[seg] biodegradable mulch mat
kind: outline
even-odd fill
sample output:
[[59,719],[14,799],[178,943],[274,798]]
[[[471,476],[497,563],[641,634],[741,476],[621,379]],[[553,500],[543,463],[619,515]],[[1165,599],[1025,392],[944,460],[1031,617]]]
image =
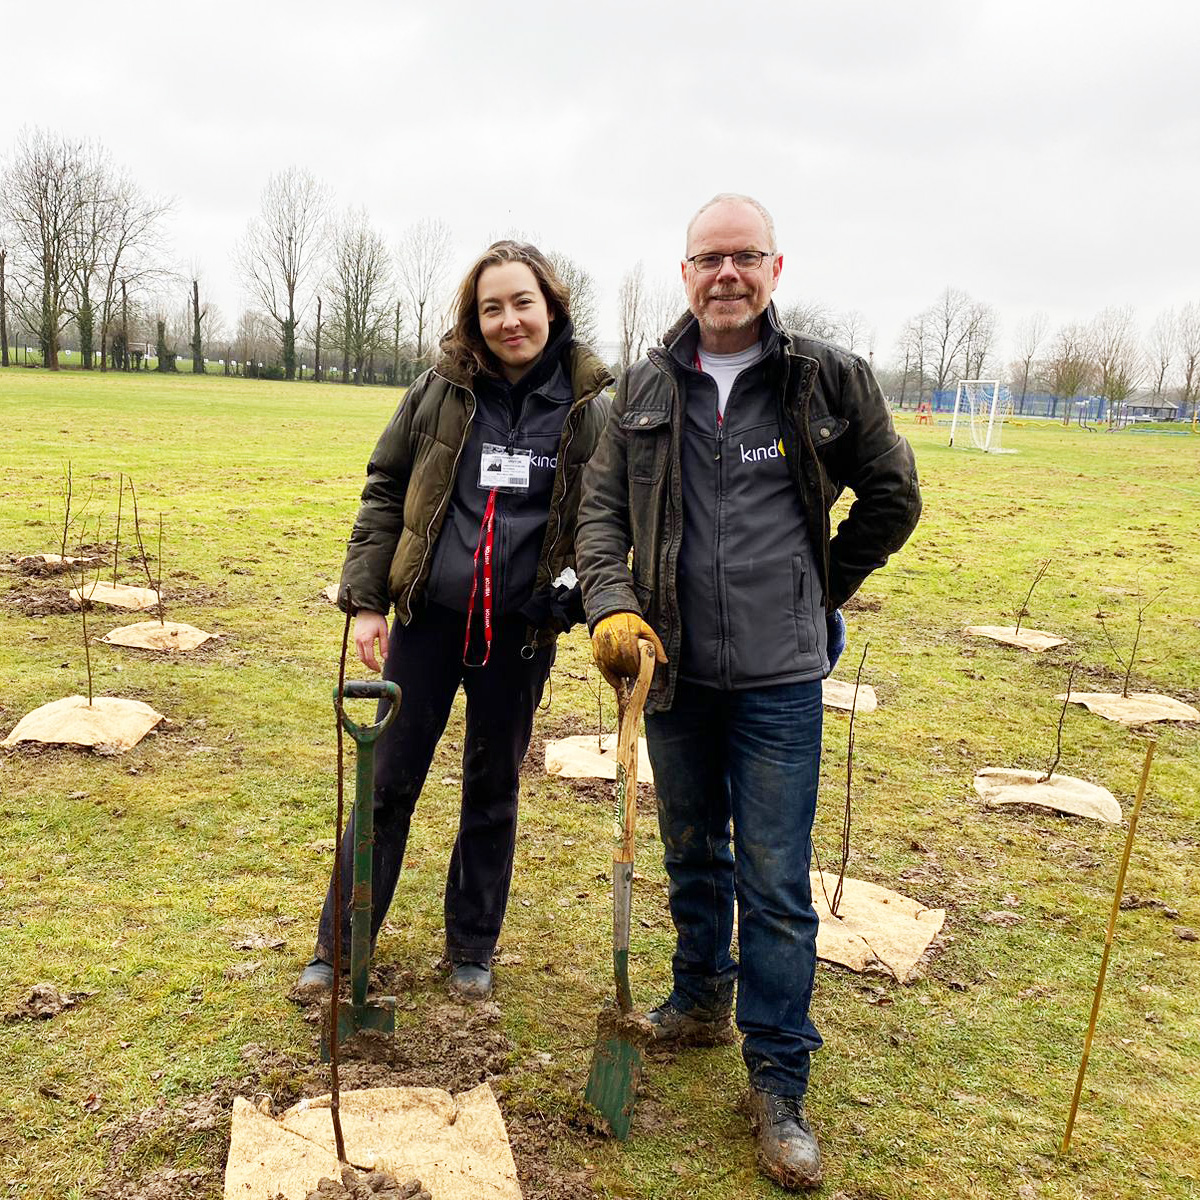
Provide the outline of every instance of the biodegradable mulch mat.
[[[148,610],[156,607],[159,602],[158,592],[151,589],[132,586],[114,585],[98,581],[83,587],[82,595],[91,603],[138,611]],[[73,587],[69,594],[71,599],[79,604],[81,600],[81,590]]]
[[825,707],[849,712],[856,707],[857,713],[868,713],[876,711],[878,704],[876,693],[872,686],[867,684],[859,684],[858,689],[857,703],[855,707],[855,684],[827,678],[822,681],[822,699]]
[[[483,1084],[455,1096],[438,1088],[416,1087],[360,1089],[341,1093],[340,1113],[347,1158],[358,1170],[386,1172],[398,1180],[418,1178],[435,1200],[522,1200],[516,1170],[503,1118],[489,1084]],[[300,1102],[276,1118],[265,1103],[258,1109],[243,1097],[234,1098],[230,1147],[225,1176],[224,1200],[304,1200],[323,1178],[340,1179],[329,1105],[329,1095]]]
[[165,718],[142,701],[111,697],[96,697],[90,705],[84,696],[75,695],[46,704],[27,714],[0,745],[12,746],[22,742],[75,745],[92,748],[100,754],[113,755],[128,751]]
[[336,605],[338,598],[338,585],[335,583],[327,586],[323,589],[322,596],[331,603]]
[[1029,651],[1039,653],[1068,643],[1069,639],[1044,631],[1027,628],[1006,627],[981,625],[966,627],[965,632],[974,636],[983,637]]
[[[594,778],[615,781],[617,760],[617,733],[610,733],[601,738],[599,747],[596,735],[578,735],[545,742],[545,773],[568,778]],[[653,784],[653,774],[644,737],[639,737],[637,775],[639,784]]]
[[121,627],[113,630],[99,641],[109,644],[159,651],[188,651],[194,649],[216,636],[189,624],[152,620]]
[[1016,769],[988,767],[978,772],[974,779],[975,790],[988,806],[1016,804],[1030,804],[1064,813],[1090,818],[1118,825],[1122,819],[1120,805],[1108,789],[1073,777],[1055,774],[1043,782],[1044,772]]
[[1056,699],[1082,705],[1098,715],[1112,721],[1131,726],[1164,721],[1200,721],[1200,712],[1195,707],[1161,694],[1135,691],[1126,696],[1116,693],[1092,693],[1072,692],[1056,695]]
[[870,971],[885,973],[901,983],[909,982],[919,962],[944,924],[946,914],[944,909],[931,909],[899,893],[872,883],[847,877],[844,881],[838,917],[831,914],[826,896],[833,899],[838,876],[827,872],[823,874],[814,870],[811,874],[813,902],[820,920],[817,941],[817,958],[844,966],[859,973]]

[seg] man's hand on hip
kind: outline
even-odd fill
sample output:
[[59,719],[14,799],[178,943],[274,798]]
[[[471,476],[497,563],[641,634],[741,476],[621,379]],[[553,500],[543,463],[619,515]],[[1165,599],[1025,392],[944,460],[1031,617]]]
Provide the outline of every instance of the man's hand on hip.
[[621,680],[637,677],[639,669],[638,639],[645,639],[653,645],[657,662],[664,663],[668,661],[663,645],[657,634],[640,615],[630,612],[617,612],[600,620],[593,631],[591,640],[594,659],[601,673],[615,689]]

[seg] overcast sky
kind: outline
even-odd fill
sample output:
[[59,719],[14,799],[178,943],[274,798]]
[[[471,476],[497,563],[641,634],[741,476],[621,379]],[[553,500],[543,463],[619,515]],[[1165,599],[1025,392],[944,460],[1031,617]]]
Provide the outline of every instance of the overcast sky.
[[56,2],[46,43],[36,10],[3,5],[6,154],[22,123],[99,141],[151,192],[175,198],[170,238],[180,268],[196,264],[230,325],[246,302],[230,257],[271,173],[299,164],[330,184],[340,208],[360,204],[392,241],[415,219],[440,216],[454,231],[457,273],[496,235],[515,230],[574,258],[599,280],[603,337],[615,337],[617,288],[622,273],[640,258],[650,278],[677,280],[686,219],[714,191],[754,193],[774,213],[784,262],[778,300],[813,300],[866,315],[881,364],[891,360],[901,325],[949,284],[997,306],[1006,343],[1020,317],[1043,309],[1054,323],[1089,319],[1106,305],[1131,304],[1144,328],[1164,308],[1200,298],[1200,4],[995,0],[893,2],[547,3],[326,2],[166,4]]

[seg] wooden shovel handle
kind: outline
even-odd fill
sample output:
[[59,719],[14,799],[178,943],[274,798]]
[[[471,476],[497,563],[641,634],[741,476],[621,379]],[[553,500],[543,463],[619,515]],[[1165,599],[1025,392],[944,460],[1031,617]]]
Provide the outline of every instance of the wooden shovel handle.
[[631,863],[634,859],[634,836],[636,820],[638,740],[642,714],[653,677],[656,661],[654,646],[646,639],[638,639],[639,671],[627,694],[624,686],[618,690],[619,725],[617,751],[617,799],[620,810],[621,835],[619,848],[613,861]]

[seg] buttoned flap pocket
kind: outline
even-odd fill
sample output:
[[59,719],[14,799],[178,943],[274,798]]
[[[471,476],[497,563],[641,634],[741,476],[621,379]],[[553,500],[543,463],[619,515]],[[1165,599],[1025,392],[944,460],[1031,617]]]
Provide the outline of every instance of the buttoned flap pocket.
[[664,410],[650,410],[631,408],[622,414],[619,421],[621,428],[627,432],[627,459],[629,480],[636,483],[655,483],[661,478],[666,460],[670,436],[669,413]]
[[830,414],[819,417],[814,417],[809,424],[810,435],[813,443],[818,450],[836,441],[849,428],[849,421]]

